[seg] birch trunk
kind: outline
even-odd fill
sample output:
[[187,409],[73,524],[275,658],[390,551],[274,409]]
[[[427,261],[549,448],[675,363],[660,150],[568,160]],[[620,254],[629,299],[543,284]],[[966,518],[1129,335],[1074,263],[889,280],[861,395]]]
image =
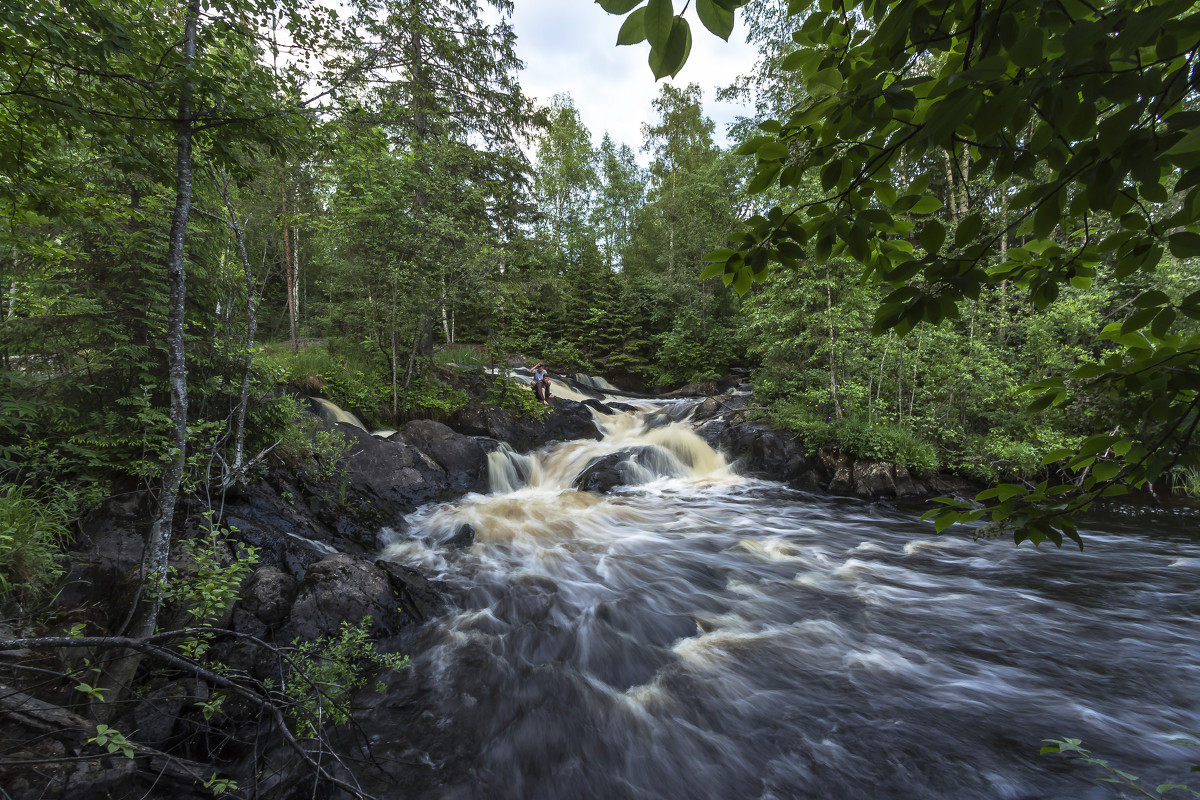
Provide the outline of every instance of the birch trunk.
[[[159,512],[149,531],[142,572],[142,586],[149,604],[135,622],[133,637],[146,637],[154,632],[162,603],[161,585],[167,578],[168,560],[177,502],[186,462],[188,397],[184,338],[186,289],[185,260],[186,231],[192,203],[192,150],[193,136],[192,109],[193,82],[187,79],[182,86],[175,129],[177,180],[176,201],[171,223],[167,260],[169,293],[167,335],[170,400],[170,458],[164,471],[163,484],[159,500]],[[200,5],[200,0],[189,0],[186,11],[182,48],[185,69],[190,70],[195,59]]]

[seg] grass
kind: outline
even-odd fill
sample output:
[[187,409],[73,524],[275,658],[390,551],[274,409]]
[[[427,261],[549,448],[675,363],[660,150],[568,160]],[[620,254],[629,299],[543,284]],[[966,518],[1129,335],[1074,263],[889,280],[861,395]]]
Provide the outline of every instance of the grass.
[[445,347],[437,351],[434,355],[434,361],[440,366],[446,366],[452,364],[463,366],[487,366],[489,362],[485,348],[478,345],[460,345],[456,344]]

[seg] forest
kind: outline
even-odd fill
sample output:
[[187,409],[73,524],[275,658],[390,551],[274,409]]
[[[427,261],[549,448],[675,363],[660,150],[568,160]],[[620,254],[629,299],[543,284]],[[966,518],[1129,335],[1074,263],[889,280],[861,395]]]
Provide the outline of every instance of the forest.
[[[788,265],[768,272],[763,263],[704,279],[706,253],[768,238],[739,230],[743,220],[767,225],[770,208],[811,208],[850,185],[854,159],[822,142],[829,169],[779,173],[791,145],[767,141],[784,114],[830,98],[813,33],[831,15],[801,13],[802,3],[755,2],[737,11],[760,56],[754,70],[719,89],[751,110],[719,148],[697,84],[663,83],[637,151],[583,125],[569,95],[540,107],[521,92],[515,36],[475,1],[359,3],[348,16],[300,3],[159,4],[136,9],[105,3],[38,4],[4,11],[3,176],[3,404],[0,456],[14,499],[37,493],[70,518],[122,481],[195,485],[215,455],[231,480],[289,424],[288,389],[323,394],[380,427],[449,413],[466,400],[439,376],[440,364],[527,355],[557,370],[599,374],[626,388],[664,389],[715,380],[736,366],[750,369],[762,410],[815,448],[826,442],[926,472],[948,470],[989,483],[1034,480],[1047,453],[1072,451],[1109,421],[1146,411],[1120,404],[1138,393],[1102,383],[1034,415],[1022,387],[1099,365],[1130,346],[1103,332],[1112,322],[1157,337],[1195,335],[1195,232],[1181,227],[1151,263],[1132,270],[1099,252],[1065,269],[1046,254],[1079,240],[1101,252],[1196,211],[1190,152],[1129,176],[1144,195],[1079,217],[1067,191],[1041,204],[1037,151],[1050,131],[1033,116],[1014,137],[1029,139],[1029,167],[998,178],[989,153],[965,136],[900,153],[872,206],[855,215],[852,236],[821,216],[769,253]],[[947,283],[937,275],[890,274],[864,262],[854,243],[871,229],[910,252],[988,240],[973,270],[991,277],[947,306],[922,304],[911,282]],[[1194,42],[1190,33],[1159,42],[1157,117],[1181,132],[1196,113]],[[1130,77],[1114,104],[1073,125],[1125,130],[1148,99]],[[1196,469],[1174,461],[1158,471],[1168,483],[1196,487]],[[875,310],[899,300],[913,313],[880,329]],[[946,69],[946,54],[930,51],[924,69]],[[1032,58],[1027,41],[1010,52],[1018,65]],[[845,239],[834,251],[817,227]]]
[[[378,429],[448,418],[469,401],[451,366],[545,364],[553,373],[597,375],[630,392],[709,391],[733,371],[753,383],[755,412],[815,451],[824,446],[925,474],[953,473],[988,487],[991,510],[948,498],[937,527],[985,515],[1019,524],[1033,540],[1078,538],[1072,516],[1096,499],[1135,490],[1200,496],[1200,450],[1193,435],[1200,417],[1200,14],[1182,0],[995,4],[932,0],[838,4],[780,0],[696,0],[704,35],[748,37],[759,53],[752,70],[715,89],[747,111],[728,131],[718,131],[685,64],[693,31],[671,0],[597,0],[605,12],[629,16],[616,46],[640,60],[650,45],[646,81],[663,78],[639,143],[586,127],[569,93],[538,101],[522,90],[512,0],[353,0],[339,9],[306,0],[32,0],[0,8],[0,602],[35,604],[62,574],[61,549],[79,520],[113,496],[149,490],[157,499],[147,571],[166,576],[177,498],[211,498],[284,465],[338,457],[340,445],[304,421],[302,395],[326,397]],[[161,604],[156,594],[132,631],[152,635]],[[533,415],[529,401],[498,384],[495,399]]]

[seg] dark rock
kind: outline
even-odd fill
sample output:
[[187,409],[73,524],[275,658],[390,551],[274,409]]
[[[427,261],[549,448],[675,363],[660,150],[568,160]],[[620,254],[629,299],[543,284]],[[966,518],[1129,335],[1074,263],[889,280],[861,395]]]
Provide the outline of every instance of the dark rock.
[[841,469],[849,469],[851,465],[851,458],[843,453],[834,446],[828,444],[819,448],[817,456],[819,464],[825,473],[829,475],[836,475]]
[[453,429],[472,436],[486,436],[508,444],[517,451],[524,452],[543,446],[553,441],[602,438],[587,404],[559,398],[551,398],[551,413],[543,420],[517,418],[505,409],[471,404],[457,412],[451,421]]
[[348,510],[342,529],[351,535],[341,535],[320,523],[309,507],[300,502],[304,490],[297,483],[281,491],[265,481],[250,487],[242,501],[227,505],[222,522],[237,531],[237,539],[256,548],[262,565],[276,567],[301,578],[309,566],[339,548],[361,552],[366,548],[359,538],[367,535],[365,530],[355,536],[349,529],[353,516]]
[[241,589],[238,609],[250,614],[269,628],[273,628],[285,621],[298,593],[298,580],[274,566],[262,566],[255,570],[246,580]]
[[637,408],[631,405],[621,402],[608,401],[607,406],[613,412],[620,412],[624,413],[637,411]]
[[739,471],[749,476],[784,481],[789,481],[812,468],[802,452],[794,436],[774,429],[764,422],[744,422],[727,428],[720,433],[718,440],[721,448],[731,460],[736,461]]
[[376,524],[366,529],[372,547],[378,527],[392,524],[404,514],[424,503],[486,488],[486,452],[478,442],[439,423],[428,421],[413,421],[401,433],[384,440],[346,426],[337,426],[351,439],[352,447],[347,463],[349,478],[347,486],[348,506],[360,522],[366,516]]
[[652,446],[625,449],[594,458],[579,474],[573,483],[574,488],[589,492],[606,493],[617,486],[636,485],[644,482],[647,476],[673,475],[663,449]]
[[301,583],[285,629],[285,640],[297,637],[310,640],[337,635],[343,622],[355,625],[368,615],[372,618],[371,633],[378,636],[397,627],[396,601],[388,573],[369,562],[344,554],[334,554],[323,559],[310,567]]
[[486,489],[487,461],[485,449],[473,438],[456,432],[444,424],[430,420],[414,420],[406,425],[402,432],[403,440],[431,457],[445,471],[445,486],[442,492],[457,494]]
[[674,391],[667,393],[663,396],[669,398],[700,397],[707,397],[720,393],[716,382],[708,381],[698,383],[688,384]]
[[567,441],[584,439],[599,440],[603,437],[597,427],[590,409],[584,403],[568,400],[557,399],[552,402],[553,412],[546,420],[537,446],[541,446],[553,441]]
[[160,749],[168,742],[175,728],[176,722],[184,705],[189,699],[191,692],[187,681],[174,681],[151,692],[137,705],[133,713],[136,730],[132,739],[140,744]]
[[897,498],[923,496],[929,494],[929,488],[925,483],[913,477],[906,467],[896,465],[893,472]]
[[577,477],[572,486],[580,491],[606,493],[618,486],[626,485],[632,481],[630,467],[630,452],[622,451],[595,458],[588,465]]
[[928,493],[943,496],[948,496],[963,502],[972,502],[976,494],[980,491],[982,487],[962,478],[952,475],[938,474],[925,479]]
[[385,573],[394,591],[399,598],[401,611],[412,621],[421,623],[445,606],[444,587],[441,583],[430,580],[415,569],[388,560],[378,560],[374,563]]
[[851,471],[852,490],[857,496],[869,499],[884,497],[895,497],[897,493],[894,474],[895,465],[886,462],[866,461],[855,461]]
[[723,377],[718,380],[716,386],[718,392],[723,393],[740,385],[742,377],[731,374]]
[[583,402],[584,405],[603,414],[612,414],[614,409],[599,400],[589,398]]
[[815,468],[804,471],[790,481],[792,487],[800,490],[815,493],[823,492],[826,483],[825,476]]
[[750,405],[751,395],[738,394],[709,397],[696,406],[692,416],[692,421],[701,422],[719,418],[723,418],[732,422],[736,416]]
[[707,421],[695,429],[696,434],[707,444],[715,450],[720,450],[720,439],[722,435],[730,426],[729,421],[723,418],[715,418]]
[[55,609],[81,611],[84,618],[106,629],[120,623],[128,610],[128,605],[118,598],[128,593],[128,575],[140,567],[144,545],[144,536],[151,518],[147,495],[134,493],[107,501],[87,518],[68,560],[69,570],[61,590],[54,601]]
[[476,531],[470,524],[464,523],[458,526],[453,536],[444,543],[446,546],[459,549],[468,547],[472,545],[476,538]]
[[[864,499],[914,497],[929,493],[929,488],[924,482],[914,479],[905,467],[889,462],[867,461],[857,461],[852,465],[849,491]],[[845,487],[839,484],[839,491],[848,491]],[[838,475],[842,475],[844,471],[840,469]]]
[[854,488],[854,483],[852,467],[848,462],[835,470],[826,489],[827,492],[837,495],[848,495],[853,494]]

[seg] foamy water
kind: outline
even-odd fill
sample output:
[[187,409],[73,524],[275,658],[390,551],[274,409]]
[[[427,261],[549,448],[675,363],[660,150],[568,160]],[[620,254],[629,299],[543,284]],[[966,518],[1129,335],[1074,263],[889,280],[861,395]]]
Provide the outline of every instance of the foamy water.
[[[807,496],[769,482],[744,480],[683,424],[648,428],[641,413],[601,418],[605,441],[570,443],[529,457],[502,452],[492,456],[493,493],[420,509],[386,555],[444,580],[454,608],[420,632],[411,669],[389,678],[387,699],[362,721],[384,772],[371,772],[367,786],[383,798],[1103,798],[1120,796],[1092,772],[1038,752],[1043,738],[1071,736],[1154,785],[1183,778],[1198,753],[1167,743],[1183,731],[1200,729],[1196,517],[1184,515],[1117,516],[1091,522],[1084,554],[934,534],[915,511]],[[592,459],[624,451],[639,453],[637,484],[601,497],[570,488]],[[444,545],[464,523],[476,529],[475,544],[459,551]]]

